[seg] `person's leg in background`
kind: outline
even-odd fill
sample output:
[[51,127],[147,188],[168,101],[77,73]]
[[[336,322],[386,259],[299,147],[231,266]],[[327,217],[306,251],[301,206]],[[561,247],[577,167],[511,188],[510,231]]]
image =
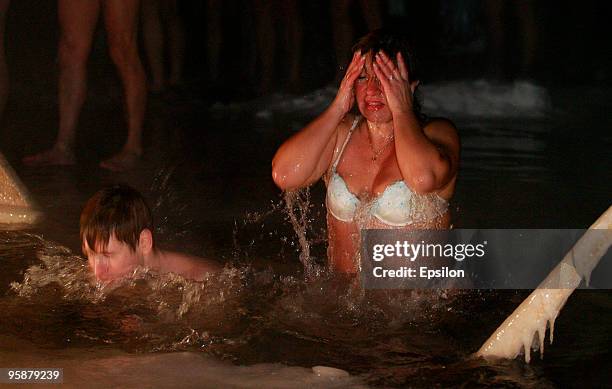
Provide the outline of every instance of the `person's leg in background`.
[[165,79],[164,60],[163,54],[164,50],[164,38],[162,22],[161,21],[160,0],[147,0],[142,2],[141,7],[143,42],[147,58],[149,71],[151,76],[149,87],[150,91],[154,93],[162,92],[166,85]]
[[100,0],[58,0],[58,14],[60,33],[58,53],[59,65],[59,89],[58,93],[59,107],[59,131],[54,145],[51,149],[32,156],[24,157],[24,163],[31,165],[69,165],[75,163],[74,147],[76,131],[79,115],[86,98],[87,88],[87,61],[91,48],[92,40],[100,9]]
[[137,34],[138,30],[139,0],[103,0],[103,10],[109,50],[111,58],[117,69],[123,85],[128,133],[126,142],[119,153],[104,161],[100,165],[104,168],[115,171],[127,170],[134,167],[142,154],[142,135],[146,101],[146,77],[139,56]]
[[168,44],[169,68],[168,86],[173,87],[180,86],[183,80],[184,54],[185,52],[185,35],[183,22],[179,13],[178,4],[178,0],[163,0],[161,6],[161,14],[165,24],[167,31]]

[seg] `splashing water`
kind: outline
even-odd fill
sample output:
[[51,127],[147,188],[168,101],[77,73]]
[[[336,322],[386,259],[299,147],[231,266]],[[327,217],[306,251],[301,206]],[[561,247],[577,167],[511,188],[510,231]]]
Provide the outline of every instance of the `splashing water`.
[[81,258],[72,254],[69,249],[52,243],[36,235],[29,235],[37,240],[41,248],[38,253],[41,264],[32,266],[27,270],[21,283],[15,282],[9,284],[12,290],[21,297],[31,297],[42,288],[53,283],[63,286],[64,293],[62,297],[69,300],[87,299],[93,302],[103,301],[104,297],[104,290],[107,284],[91,282],[91,274],[85,261]]
[[154,178],[149,190],[153,203],[151,209],[153,215],[159,216],[159,220],[156,220],[156,232],[167,237],[171,236],[174,241],[178,241],[192,238],[190,233],[194,228],[193,212],[188,208],[188,203],[184,201],[182,194],[172,182],[177,167],[177,165],[161,168]]
[[[306,281],[300,277],[279,275],[270,269],[256,271],[250,267],[226,267],[222,272],[199,283],[171,274],[159,275],[143,268],[136,269],[129,277],[110,284],[93,284],[85,260],[62,247],[41,238],[28,236],[25,240],[37,245],[37,261],[25,270],[22,280],[13,283],[11,291],[0,299],[0,338],[6,335],[77,353],[82,347],[95,348],[103,347],[139,353],[195,351],[240,364],[283,362],[290,365],[309,366],[325,365],[346,370],[353,374],[365,374],[367,382],[375,384],[401,383],[416,375],[421,367],[432,368],[462,358],[462,347],[471,351],[472,345],[456,347],[458,341],[466,343],[465,329],[482,298],[466,294],[463,299],[452,299],[410,291],[366,291],[355,286],[354,280],[323,272],[317,278]],[[3,247],[22,247],[24,239],[14,236]],[[482,368],[477,365],[467,369],[452,367],[467,375]],[[460,328],[455,339],[449,336],[446,329]]]
[[310,190],[307,186],[307,188],[295,191],[286,191],[284,194],[287,215],[296,234],[300,245],[300,253],[299,258],[304,268],[305,276],[306,280],[313,280],[321,274],[322,270],[321,266],[315,263],[310,250],[310,243],[307,236],[310,224],[312,222],[309,218],[311,208],[310,195]]
[[37,256],[40,262],[27,268],[21,282],[12,282],[10,286],[13,296],[0,301],[0,320],[9,324],[5,330],[19,332],[23,330],[22,317],[40,317],[32,322],[30,332],[36,335],[45,324],[45,320],[64,320],[60,315],[66,315],[75,321],[72,325],[62,327],[66,334],[50,341],[62,343],[80,341],[124,344],[127,348],[150,351],[173,350],[196,347],[229,341],[239,333],[240,322],[247,312],[240,306],[249,269],[228,267],[201,282],[190,281],[174,274],[156,274],[145,268],[136,268],[130,276],[113,282],[95,282],[85,260],[71,253],[69,249],[59,246],[33,235],[39,247]]

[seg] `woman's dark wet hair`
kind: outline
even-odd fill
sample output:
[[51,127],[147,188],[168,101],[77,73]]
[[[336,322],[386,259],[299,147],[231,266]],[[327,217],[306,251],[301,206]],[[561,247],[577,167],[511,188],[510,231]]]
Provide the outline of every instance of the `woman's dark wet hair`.
[[[420,80],[420,76],[415,53],[415,47],[411,38],[406,34],[402,32],[383,28],[372,31],[358,40],[352,49],[352,54],[359,50],[363,54],[367,54],[371,52],[373,56],[380,51],[386,53],[396,64],[396,57],[397,53],[401,53],[408,69],[410,81]],[[424,115],[421,112],[421,104],[417,86],[415,92],[413,108],[415,112],[420,119],[424,119]]]
[[381,28],[372,31],[358,40],[352,49],[352,54],[360,49],[362,54],[366,54],[370,52],[374,55],[380,51],[384,52],[396,63],[396,54],[401,52],[409,71],[409,76],[411,81],[419,80],[419,76],[417,66],[415,54],[415,49],[411,39],[407,34],[387,29]]
[[145,228],[153,231],[153,221],[150,209],[144,198],[139,192],[127,185],[119,184],[102,189],[88,200],[81,214],[80,221],[80,236],[82,244],[86,242],[90,249],[96,252],[105,249],[112,235],[119,241],[127,244],[132,250],[136,249],[141,233]]

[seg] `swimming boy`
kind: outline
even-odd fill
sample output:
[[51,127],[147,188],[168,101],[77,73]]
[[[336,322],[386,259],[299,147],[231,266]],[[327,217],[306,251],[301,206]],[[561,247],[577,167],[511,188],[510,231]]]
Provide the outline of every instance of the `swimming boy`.
[[112,280],[128,275],[139,265],[161,273],[174,273],[193,280],[203,280],[208,273],[219,270],[220,266],[212,261],[184,254],[162,250],[156,247],[154,240],[152,214],[141,193],[126,185],[115,185],[99,191],[87,201],[80,218],[80,235],[83,251],[97,279],[104,281]]

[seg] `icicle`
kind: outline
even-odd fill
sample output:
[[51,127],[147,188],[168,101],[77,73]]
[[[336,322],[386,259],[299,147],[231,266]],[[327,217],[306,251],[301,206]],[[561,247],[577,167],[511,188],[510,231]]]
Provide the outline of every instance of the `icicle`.
[[545,333],[546,323],[550,323],[550,341],[552,345],[555,320],[568,298],[579,285],[583,277],[589,279],[591,272],[608,249],[612,243],[612,206],[591,226],[590,230],[606,230],[611,233],[591,234],[585,233],[569,252],[540,285],[537,289],[533,291],[497,329],[482,346],[476,354],[477,356],[515,359],[523,349],[526,363],[530,361],[530,350],[536,330],[540,338],[541,354],[543,356],[543,344]]

